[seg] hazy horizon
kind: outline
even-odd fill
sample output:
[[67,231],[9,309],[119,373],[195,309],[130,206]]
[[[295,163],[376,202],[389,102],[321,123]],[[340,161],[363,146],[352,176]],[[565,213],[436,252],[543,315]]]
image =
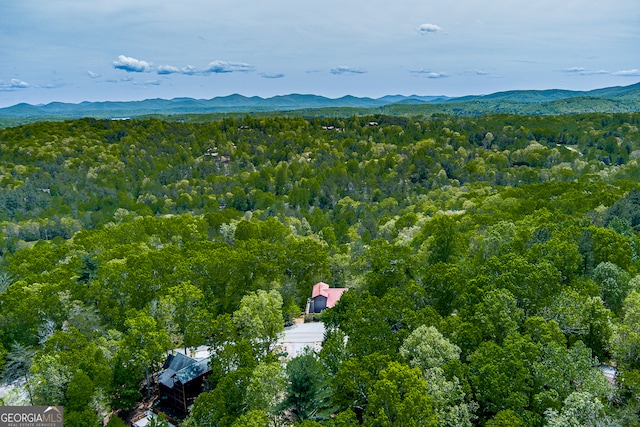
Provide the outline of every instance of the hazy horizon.
[[558,89],[585,90],[634,84],[640,79],[640,15],[635,0],[614,0],[601,4],[582,0],[560,3],[548,0],[480,2],[473,0],[421,2],[416,0],[395,2],[392,6],[379,0],[365,3],[347,0],[259,2],[255,0],[237,2],[193,0],[185,4],[160,0],[99,0],[87,3],[74,0],[24,1],[5,4],[0,19],[0,108],[25,103],[124,101],[182,98],[208,99],[235,94],[264,97],[293,94],[313,94],[335,99],[347,95],[376,98],[387,95],[456,96],[488,94],[501,91]]

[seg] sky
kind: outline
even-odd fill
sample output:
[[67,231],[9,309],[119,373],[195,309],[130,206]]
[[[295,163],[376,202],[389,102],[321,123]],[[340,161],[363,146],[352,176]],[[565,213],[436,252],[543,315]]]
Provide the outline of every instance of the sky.
[[375,98],[394,94],[442,95],[451,96],[474,95],[517,89],[554,89],[589,90],[603,87],[631,85],[640,81],[640,8],[637,0],[390,0],[180,0],[0,0],[0,108],[20,103],[43,104],[52,102],[115,101],[186,97],[207,99],[236,93],[264,97],[294,93],[314,94],[335,98],[347,95]]

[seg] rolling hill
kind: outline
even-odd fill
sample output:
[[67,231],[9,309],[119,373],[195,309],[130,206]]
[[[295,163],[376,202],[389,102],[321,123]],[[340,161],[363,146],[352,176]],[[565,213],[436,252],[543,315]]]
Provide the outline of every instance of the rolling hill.
[[371,114],[380,113],[402,115],[444,113],[463,115],[473,115],[491,113],[505,113],[535,115],[566,114],[593,112],[611,113],[640,111],[640,83],[627,86],[611,87],[587,91],[575,91],[555,89],[547,90],[517,90],[452,98],[443,96],[389,95],[377,99],[362,97],[346,96],[334,99],[310,94],[294,94],[275,96],[270,98],[248,97],[238,94],[207,99],[180,98],[168,99],[151,99],[129,102],[84,102],[77,104],[55,102],[44,105],[19,104],[0,109],[0,122],[4,126],[44,120],[60,120],[84,117],[105,118],[126,118],[155,115],[168,116],[226,113],[258,113],[283,112],[306,115],[321,115],[327,112],[338,114],[343,110],[350,113]]

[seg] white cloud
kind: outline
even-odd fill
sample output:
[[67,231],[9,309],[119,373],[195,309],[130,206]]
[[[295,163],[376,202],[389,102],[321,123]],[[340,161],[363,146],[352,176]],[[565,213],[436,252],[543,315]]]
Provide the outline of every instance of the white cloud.
[[13,78],[15,79],[11,79],[9,82],[1,81],[0,82],[0,91],[12,91],[18,89],[24,89],[30,87],[29,83],[26,82],[16,78]]
[[154,71],[160,75],[169,75],[173,74],[192,75],[216,73],[250,72],[255,71],[255,67],[246,63],[217,60],[211,62],[204,68],[200,68],[190,65],[182,67],[177,67],[172,65],[164,64],[153,68],[149,62],[121,55],[114,64],[114,68],[121,69],[130,72],[149,72]]
[[620,70],[612,73],[612,75],[617,76],[631,76],[635,77],[636,76],[640,76],[640,70],[636,69],[631,69],[629,70]]
[[100,74],[97,73],[90,70],[86,72],[88,73],[87,74],[90,78],[94,79],[100,77]]
[[215,60],[206,67],[204,71],[206,73],[221,73],[244,72],[250,72],[255,70],[255,67],[249,64],[237,62],[232,62],[217,60]]
[[114,79],[109,79],[105,80],[105,82],[110,83],[115,83],[132,82],[134,78],[130,77],[122,77],[124,78]]
[[285,77],[285,74],[281,73],[272,74],[264,73],[260,73],[261,77],[269,79],[277,79]]
[[606,70],[589,70],[583,67],[574,67],[562,70],[563,72],[571,74],[582,75],[591,75],[606,74],[610,74],[610,72]]
[[570,73],[574,73],[581,74],[587,71],[586,68],[582,67],[573,67],[571,68],[562,70],[563,72]]
[[140,82],[134,82],[133,84],[137,86],[149,87],[153,86],[157,86],[161,85],[161,82],[158,80],[148,80],[150,81]]
[[54,81],[54,82],[37,85],[36,87],[44,89],[57,89],[66,86],[66,84],[61,81]]
[[193,75],[198,73],[198,71],[196,67],[189,65],[186,66],[181,68],[180,70],[182,74],[189,75]]
[[160,65],[156,70],[158,74],[173,74],[180,73],[180,69],[178,67],[167,65]]
[[[255,70],[255,67],[246,63],[216,60],[209,63],[206,68],[200,69],[191,65],[180,67],[165,64],[155,67],[155,72],[160,75],[180,74],[189,75],[216,73],[251,72]],[[113,64],[114,68],[123,70],[129,72],[150,72],[154,70],[149,62],[126,56],[120,55],[117,60]],[[89,72],[90,77],[98,74]]]
[[190,65],[180,68],[174,66],[168,65],[161,65],[157,67],[156,72],[161,75],[174,74],[178,74],[193,75],[199,72],[196,67]]
[[[500,76],[492,73],[488,71],[481,69],[474,69],[470,70],[466,70],[460,74],[467,75],[469,75],[483,77],[496,78],[500,78]],[[441,77],[448,77],[449,75],[445,73],[440,73],[444,75]],[[412,71],[410,72],[414,72],[416,71]],[[430,72],[426,72],[427,74]],[[439,73],[434,73],[437,74]]]
[[424,35],[429,34],[436,33],[442,31],[441,27],[435,24],[429,23],[423,23],[418,29],[419,32]]
[[29,84],[26,82],[19,79],[15,79],[15,78],[10,80],[10,86],[13,88],[25,88],[29,87]]
[[150,65],[147,61],[141,60],[123,55],[119,55],[118,60],[113,62],[114,68],[123,70],[127,72],[146,72],[150,71]]
[[338,67],[331,68],[330,73],[335,75],[352,74],[362,74],[366,73],[366,71],[358,68],[346,66],[338,66]]
[[410,73],[415,74],[421,75],[423,77],[432,79],[445,78],[450,76],[447,73],[443,72],[435,72],[428,70],[410,70]]
[[635,77],[640,76],[640,70],[636,69],[620,70],[613,72],[606,70],[590,70],[583,67],[571,67],[573,68],[563,69],[562,72],[570,74],[587,76],[596,75],[605,75],[620,76],[624,77],[628,76],[631,77]]

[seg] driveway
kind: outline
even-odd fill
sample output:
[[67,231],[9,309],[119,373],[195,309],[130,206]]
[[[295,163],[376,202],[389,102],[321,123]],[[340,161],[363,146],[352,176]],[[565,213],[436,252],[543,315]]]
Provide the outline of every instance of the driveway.
[[282,349],[282,351],[288,353],[289,358],[295,357],[302,353],[305,347],[308,346],[319,352],[324,336],[324,324],[321,322],[311,322],[309,323],[302,323],[289,327],[285,328],[284,334],[279,343]]

